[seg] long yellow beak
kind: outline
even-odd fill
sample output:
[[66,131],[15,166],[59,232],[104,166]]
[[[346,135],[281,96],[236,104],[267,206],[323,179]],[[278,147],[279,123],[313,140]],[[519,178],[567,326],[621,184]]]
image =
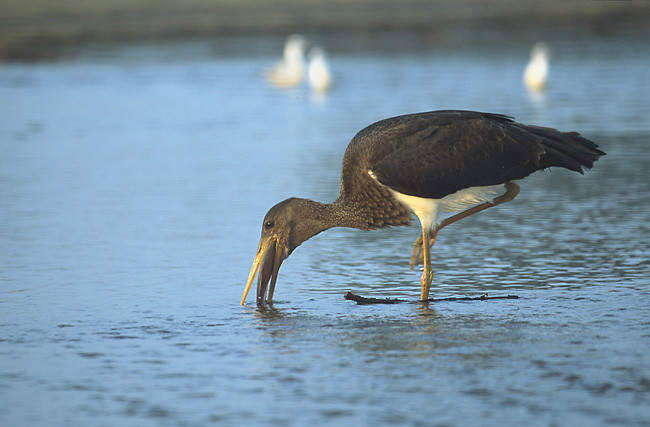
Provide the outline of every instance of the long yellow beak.
[[[273,295],[279,269],[283,259],[282,250],[278,250],[276,237],[272,236],[265,239],[263,238],[260,242],[251,267],[240,304],[243,305],[248,294],[256,273],[259,271],[257,289],[256,301],[258,305],[263,304],[265,298],[268,303],[272,302]],[[269,279],[271,279],[268,288]]]

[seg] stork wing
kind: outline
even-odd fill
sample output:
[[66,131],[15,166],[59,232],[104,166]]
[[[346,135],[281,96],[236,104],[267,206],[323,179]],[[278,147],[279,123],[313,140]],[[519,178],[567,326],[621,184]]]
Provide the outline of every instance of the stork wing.
[[369,168],[380,183],[404,194],[429,198],[441,198],[462,189],[477,186],[495,185],[523,178],[535,171],[552,166],[559,166],[582,173],[582,167],[590,168],[602,153],[594,143],[573,132],[567,133],[548,128],[522,125],[503,115],[463,111],[438,111],[397,117],[378,122],[359,132],[350,145],[365,152]]

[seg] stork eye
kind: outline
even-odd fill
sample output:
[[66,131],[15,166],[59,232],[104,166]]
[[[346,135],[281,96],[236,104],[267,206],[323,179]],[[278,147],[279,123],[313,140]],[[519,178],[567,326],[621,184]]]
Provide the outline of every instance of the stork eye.
[[264,225],[266,229],[270,229],[274,227],[275,224],[273,220],[268,220]]

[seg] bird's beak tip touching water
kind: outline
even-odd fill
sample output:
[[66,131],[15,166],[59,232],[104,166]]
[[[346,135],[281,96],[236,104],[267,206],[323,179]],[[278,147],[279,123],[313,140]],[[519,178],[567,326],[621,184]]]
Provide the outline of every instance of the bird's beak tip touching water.
[[246,284],[240,304],[244,305],[247,296],[253,281],[256,273],[259,271],[256,298],[257,305],[264,304],[265,298],[268,303],[272,301],[275,285],[279,269],[281,264],[286,257],[285,252],[282,248],[278,248],[278,239],[274,236],[267,238],[262,238],[259,244]]

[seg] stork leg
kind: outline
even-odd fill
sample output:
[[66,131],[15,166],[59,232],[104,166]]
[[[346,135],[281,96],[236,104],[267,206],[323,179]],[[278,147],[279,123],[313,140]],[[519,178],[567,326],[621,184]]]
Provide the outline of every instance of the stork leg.
[[[433,276],[431,267],[430,254],[430,250],[429,237],[431,232],[424,227],[423,226],[422,233],[422,249],[424,268],[420,281],[421,283],[421,292],[420,301],[426,301],[429,296],[429,292]],[[435,237],[436,230],[435,230],[432,232]]]
[[420,254],[425,263],[428,256],[429,255],[419,251],[425,248],[423,242],[426,238],[429,242],[426,248],[427,252],[434,243],[438,231],[450,224],[491,207],[513,200],[518,195],[520,188],[515,182],[508,182],[504,184],[506,191],[503,195],[495,198],[492,202],[485,202],[443,220],[435,229],[430,232],[428,239],[424,233],[415,240],[409,265],[411,270],[418,260]]

